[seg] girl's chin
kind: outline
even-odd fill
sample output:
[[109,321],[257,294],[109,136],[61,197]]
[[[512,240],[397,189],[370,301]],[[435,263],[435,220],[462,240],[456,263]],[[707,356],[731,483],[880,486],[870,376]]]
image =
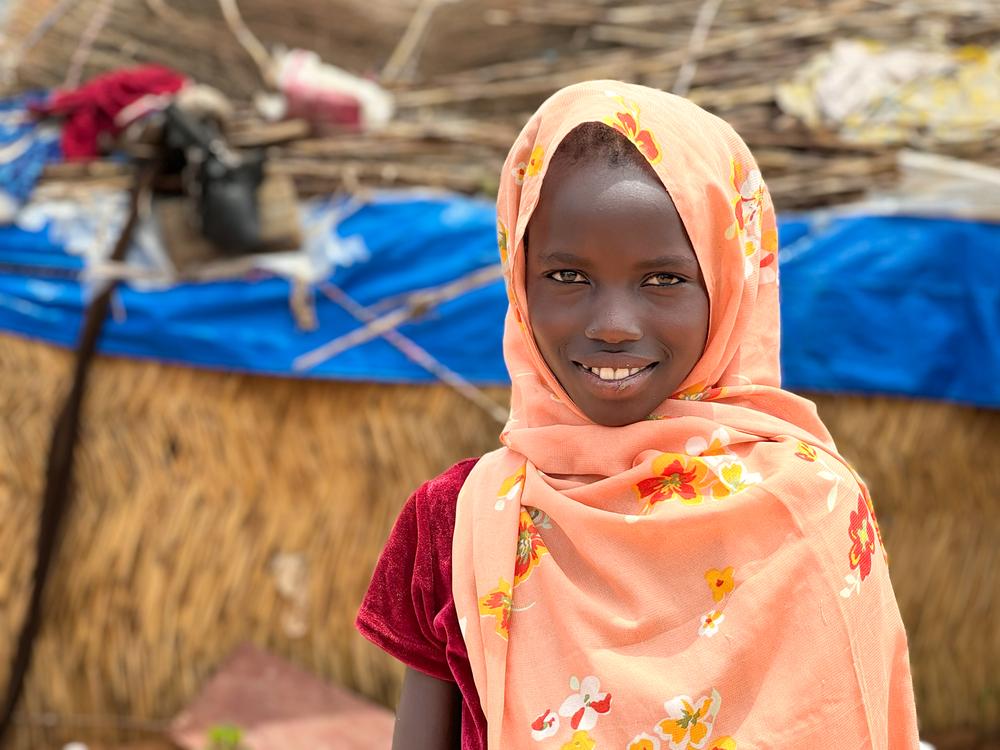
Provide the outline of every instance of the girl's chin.
[[599,425],[611,427],[617,427],[647,420],[649,416],[662,402],[651,403],[646,399],[596,399],[586,394],[578,394],[579,398],[574,398],[574,402],[587,418]]

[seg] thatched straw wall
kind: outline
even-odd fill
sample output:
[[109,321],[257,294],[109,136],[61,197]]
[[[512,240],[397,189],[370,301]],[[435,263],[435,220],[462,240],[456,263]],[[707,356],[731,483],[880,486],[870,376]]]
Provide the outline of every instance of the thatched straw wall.
[[996,573],[1000,568],[1000,461],[995,460],[1000,441],[1000,411],[960,407],[944,403],[882,398],[812,396],[843,454],[868,482],[889,555],[890,573],[908,635],[918,711],[922,730],[929,732],[965,728],[1000,739],[1000,582]]
[[[495,448],[499,425],[444,386],[414,387],[296,381],[220,374],[137,361],[98,359],[91,374],[77,459],[75,504],[47,595],[45,621],[20,713],[38,724],[50,712],[63,717],[55,731],[36,730],[30,747],[68,739],[114,739],[113,716],[164,720],[179,711],[221,659],[243,639],[252,640],[320,674],[386,703],[394,699],[400,670],[353,631],[352,621],[373,565],[401,503],[415,486],[460,459]],[[4,683],[30,575],[34,531],[52,418],[68,383],[71,354],[46,345],[0,335],[0,589],[0,685]],[[273,563],[281,553],[298,553],[306,564],[305,602],[282,594]],[[295,638],[287,620],[304,615],[306,632]]]
[[[252,639],[320,674],[386,703],[394,701],[400,670],[352,632],[351,620],[378,551],[408,490],[457,459],[493,448],[497,425],[444,387],[302,382],[206,372],[137,361],[98,359],[91,379],[78,458],[76,502],[46,601],[46,618],[20,714],[31,726],[20,726],[15,747],[35,747],[68,739],[110,739],[160,725],[188,700],[211,669],[241,640]],[[821,412],[847,455],[870,482],[890,552],[893,580],[909,632],[921,720],[925,731],[963,726],[1000,731],[1000,637],[995,580],[1000,524],[995,509],[1000,467],[987,450],[1000,444],[1000,413],[939,404],[881,399],[827,397],[818,399]],[[0,591],[0,681],[4,675],[28,582],[32,542],[51,421],[69,377],[70,354],[41,344],[0,335]],[[283,592],[272,563],[280,553],[299,553],[306,566],[302,600]],[[290,617],[306,624],[299,638]]]

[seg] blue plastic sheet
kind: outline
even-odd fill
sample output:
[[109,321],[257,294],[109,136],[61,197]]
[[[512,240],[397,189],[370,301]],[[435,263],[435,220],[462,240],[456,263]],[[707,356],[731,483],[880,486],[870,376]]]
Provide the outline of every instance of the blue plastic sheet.
[[27,199],[31,193],[46,163],[57,160],[60,154],[58,129],[38,125],[30,113],[29,106],[44,99],[44,93],[36,92],[0,100],[0,216],[5,218]]
[[[782,363],[788,388],[917,396],[1000,407],[1000,225],[947,220],[863,217],[829,220],[802,214],[781,219]],[[125,285],[116,294],[125,318],[108,320],[99,346],[102,352],[229,370],[275,375],[422,383],[434,378],[380,338],[350,349],[302,374],[292,369],[295,358],[361,325],[318,290],[315,299],[319,329],[308,333],[297,329],[289,308],[289,283],[280,277],[260,280],[186,284],[160,291],[140,291]],[[369,260],[334,270],[331,280],[359,303],[368,305],[445,283],[496,261],[495,214],[490,202],[453,196],[401,198],[381,198],[345,219],[336,230],[343,237],[359,236],[368,247]],[[0,329],[68,346],[76,342],[86,295],[77,280],[47,275],[79,268],[80,260],[63,252],[46,231],[32,232],[0,227],[0,272]],[[499,281],[470,292],[399,328],[443,363],[477,384],[506,383],[501,347],[501,323],[507,300]],[[17,266],[36,271],[8,272]]]
[[1000,406],[1000,224],[901,217],[859,217],[812,223],[806,218],[783,222],[783,248],[780,254],[783,339],[782,356],[784,384],[790,388],[863,393],[882,393],[942,399],[995,407]]
[[[435,378],[379,338],[348,350],[306,372],[295,372],[292,364],[297,357],[361,325],[318,290],[314,299],[319,328],[308,333],[297,328],[289,306],[290,282],[274,277],[256,281],[231,281],[180,285],[161,291],[137,290],[125,284],[117,290],[116,308],[124,313],[123,319],[108,319],[98,347],[101,352],[229,370],[277,375],[403,382],[431,381]],[[366,306],[424,288],[444,284],[497,261],[494,206],[484,201],[449,197],[405,199],[390,198],[368,205],[344,220],[337,229],[342,237],[361,236],[369,250],[369,261],[336,269],[331,280],[355,300]],[[84,307],[84,290],[79,282],[53,275],[81,267],[80,258],[62,252],[49,231],[29,232],[13,227],[0,227],[0,268],[37,266],[36,274],[0,272],[0,328],[67,346],[76,341]],[[429,314],[398,329],[446,365],[477,383],[501,383],[507,380],[500,349],[500,322],[507,299],[501,285],[494,284],[474,290],[436,308]]]

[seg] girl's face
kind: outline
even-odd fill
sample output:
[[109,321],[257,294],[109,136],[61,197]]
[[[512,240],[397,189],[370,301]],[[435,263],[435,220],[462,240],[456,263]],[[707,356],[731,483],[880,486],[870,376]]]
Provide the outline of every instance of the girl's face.
[[600,425],[619,426],[643,420],[676,391],[704,352],[709,324],[709,297],[696,255],[671,198],[656,177],[637,167],[605,165],[599,155],[579,163],[554,162],[544,178],[540,198],[529,224],[530,247],[526,256],[526,290],[529,318],[539,350],[563,389],[588,418]]

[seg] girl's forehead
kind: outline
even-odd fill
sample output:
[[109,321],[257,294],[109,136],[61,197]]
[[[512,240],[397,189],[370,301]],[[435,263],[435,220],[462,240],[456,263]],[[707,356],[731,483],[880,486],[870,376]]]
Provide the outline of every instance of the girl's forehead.
[[629,245],[643,249],[650,257],[659,254],[670,244],[690,244],[681,218],[668,192],[654,173],[631,165],[609,164],[598,155],[585,161],[562,164],[554,163],[543,184],[540,199],[529,221],[528,230],[536,249],[564,249],[584,244]]

